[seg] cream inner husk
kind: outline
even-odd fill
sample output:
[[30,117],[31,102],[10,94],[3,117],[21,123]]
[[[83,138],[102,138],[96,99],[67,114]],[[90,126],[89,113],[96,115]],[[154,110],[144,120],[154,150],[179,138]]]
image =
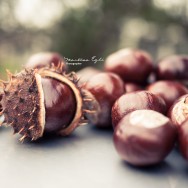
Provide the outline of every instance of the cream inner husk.
[[39,74],[35,73],[36,82],[37,84],[40,96],[39,95],[40,101],[39,100],[40,106],[39,115],[38,119],[39,117],[39,123],[42,129],[40,137],[41,136],[42,136],[44,131],[45,125],[45,112],[46,114],[45,110],[44,95],[43,89],[42,87],[41,76]]

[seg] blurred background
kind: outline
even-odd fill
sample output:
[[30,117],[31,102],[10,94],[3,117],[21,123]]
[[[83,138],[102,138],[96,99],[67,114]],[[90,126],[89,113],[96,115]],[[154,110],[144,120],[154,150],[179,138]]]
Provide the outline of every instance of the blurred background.
[[[54,51],[58,52],[67,58],[73,59],[82,58],[91,59],[92,56],[105,59],[107,55],[121,48],[129,47],[136,48],[140,48],[146,50],[152,54],[155,61],[162,57],[175,53],[185,54],[188,53],[188,0],[133,0],[129,1],[121,0],[40,0],[25,1],[27,0],[0,0],[0,77],[4,78],[6,68],[14,72],[21,69],[29,57],[33,54],[42,51]],[[84,66],[90,65],[95,66],[102,67],[102,62],[95,63],[86,62],[80,66],[70,66],[70,70],[77,70]]]

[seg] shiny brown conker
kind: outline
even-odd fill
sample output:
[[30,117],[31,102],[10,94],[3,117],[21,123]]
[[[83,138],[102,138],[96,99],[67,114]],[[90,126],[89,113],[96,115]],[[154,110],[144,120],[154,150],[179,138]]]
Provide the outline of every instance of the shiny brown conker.
[[143,90],[141,86],[137,84],[129,82],[127,82],[126,84],[125,82],[125,87],[126,93],[129,93],[137,91]]
[[133,165],[138,166],[144,166],[153,165],[158,163],[164,160],[164,159],[170,152],[172,150],[176,140],[176,135],[177,131],[175,126],[171,123],[170,119],[159,113],[155,111],[149,110],[137,110],[130,113],[122,118],[118,124],[114,132],[114,144],[117,151],[123,160]]
[[185,95],[176,100],[170,109],[168,113],[168,117],[170,118],[174,125],[179,126],[188,118],[188,94],[186,95]]
[[182,124],[178,126],[178,143],[179,149],[183,157],[187,160],[188,160],[188,146],[187,148],[188,144],[188,118],[187,120],[182,123]]
[[73,92],[69,86],[55,79],[51,78],[43,78],[41,79],[44,96],[45,112],[46,110],[45,117],[45,126],[44,131],[50,133],[59,131],[64,128],[68,127],[74,117],[76,110],[76,99]]
[[[97,100],[98,107],[95,114],[95,117],[97,112],[97,116],[98,117],[94,118],[92,116],[87,118],[89,119],[91,124],[93,124],[98,127],[107,128],[112,126],[111,119],[111,110],[112,106],[117,98],[118,98],[123,94],[125,93],[124,83],[118,75],[111,73],[100,73],[96,75],[89,79],[85,86],[85,89],[89,91],[93,97],[96,102]],[[92,114],[87,114],[90,115]]]
[[127,114],[131,112],[136,110],[147,109],[157,111],[161,113],[166,114],[166,105],[163,99],[160,97],[147,91],[138,91],[136,92],[128,93],[121,96],[121,97],[116,100],[112,108],[112,119],[113,127],[117,127],[116,126],[121,119]]
[[151,57],[147,52],[140,50],[126,49],[122,49],[110,55],[106,58],[105,65],[105,69],[106,71],[115,73],[121,77],[125,82],[133,82],[141,84],[145,84],[146,83],[149,76],[153,70],[153,62]]
[[56,66],[60,63],[64,65],[64,69],[67,70],[67,67],[65,59],[59,54],[55,52],[41,52],[39,53],[33,54],[27,61],[26,65],[25,63],[25,68],[41,68],[47,66],[49,66],[53,64]]
[[177,99],[183,95],[187,94],[188,93],[188,89],[185,86],[178,82],[174,81],[159,81],[152,84],[147,87],[147,90],[154,94],[158,95],[163,98],[166,103],[167,107],[167,111]]
[[183,81],[188,81],[188,73],[187,75],[188,69],[188,56],[186,55],[175,55],[164,58],[160,61],[159,62],[156,71],[157,79],[162,80],[176,80]]

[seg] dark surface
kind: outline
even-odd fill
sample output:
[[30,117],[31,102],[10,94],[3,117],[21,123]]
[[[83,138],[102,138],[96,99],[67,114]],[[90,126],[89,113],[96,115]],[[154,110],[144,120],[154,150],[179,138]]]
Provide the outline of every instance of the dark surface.
[[12,132],[10,129],[0,128],[0,178],[1,176],[0,187],[3,188],[15,187],[24,188],[52,188],[50,187],[60,188],[64,187],[69,188],[106,188],[126,188],[124,187],[133,188],[187,188],[188,184],[188,166],[175,149],[166,160],[166,161],[157,166],[143,169],[132,167],[123,162],[116,153],[112,141],[112,131],[99,130],[92,127],[83,126],[76,130],[72,136],[65,138],[53,138],[53,137],[33,143],[25,143],[21,144],[18,140],[18,136],[12,136]]

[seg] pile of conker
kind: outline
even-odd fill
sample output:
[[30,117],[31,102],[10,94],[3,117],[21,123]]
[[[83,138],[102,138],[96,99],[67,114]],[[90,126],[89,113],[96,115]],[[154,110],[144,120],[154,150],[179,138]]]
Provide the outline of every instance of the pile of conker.
[[104,63],[104,70],[100,70],[91,67],[87,67],[77,72],[67,72],[68,68],[63,57],[57,53],[51,52],[45,52],[32,55],[25,65],[25,69],[14,75],[8,72],[9,81],[1,81],[0,104],[0,114],[4,116],[4,124],[11,125],[15,133],[22,134],[21,141],[27,138],[32,140],[36,140],[48,134],[58,134],[64,136],[71,134],[73,130],[83,124],[91,124],[101,129],[114,128],[114,135],[113,139],[116,150],[123,160],[135,166],[145,166],[157,164],[164,160],[174,147],[177,142],[182,156],[188,160],[188,91],[187,87],[188,81],[188,56],[182,55],[171,56],[163,59],[155,66],[152,57],[146,52],[142,50],[130,49],[122,49],[108,56]]
[[118,74],[125,82],[126,93],[116,100],[112,108],[112,122],[114,129],[114,144],[117,151],[123,160],[133,165],[142,166],[154,165],[164,160],[167,155],[171,152],[174,146],[177,141],[183,156],[188,160],[188,150],[187,146],[188,142],[188,90],[186,86],[188,82],[188,56],[183,56],[179,55],[168,57],[160,61],[156,67],[153,65],[151,56],[147,53],[139,50],[123,49],[107,57],[105,64],[105,71],[112,72]]

